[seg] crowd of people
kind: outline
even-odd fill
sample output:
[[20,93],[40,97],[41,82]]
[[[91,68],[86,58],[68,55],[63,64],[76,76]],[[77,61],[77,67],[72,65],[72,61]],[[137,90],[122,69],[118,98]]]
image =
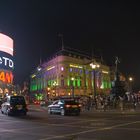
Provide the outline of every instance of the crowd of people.
[[88,96],[84,96],[79,99],[79,101],[82,106],[81,110],[83,111],[87,110],[91,110],[92,109],[105,111],[111,109],[118,109],[122,110],[129,109],[136,109],[137,105],[140,104],[140,97],[139,95],[135,93],[130,93],[132,94],[125,94],[122,98],[121,96],[113,97],[109,96],[111,95],[105,96],[107,95],[97,95],[93,97]]

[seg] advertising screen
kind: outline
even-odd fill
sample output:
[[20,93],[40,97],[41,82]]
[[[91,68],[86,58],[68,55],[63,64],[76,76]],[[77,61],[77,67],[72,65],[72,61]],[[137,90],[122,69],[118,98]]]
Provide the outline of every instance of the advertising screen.
[[0,70],[0,81],[2,82],[11,84],[13,81],[13,76],[12,72],[3,70]]
[[13,56],[13,40],[9,37],[1,33],[0,34],[0,51],[7,53]]
[[0,52],[0,69],[11,70],[11,72],[14,68],[14,63],[13,56],[10,55],[6,53],[2,52]]
[[13,49],[13,40],[9,37],[8,36],[1,33],[0,34],[0,83],[3,84],[12,84],[13,82],[13,73],[12,73],[14,69],[14,64]]

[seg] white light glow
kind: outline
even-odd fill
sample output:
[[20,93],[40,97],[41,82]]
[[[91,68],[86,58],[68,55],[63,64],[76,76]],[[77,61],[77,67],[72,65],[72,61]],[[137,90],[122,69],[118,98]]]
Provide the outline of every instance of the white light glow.
[[133,81],[133,78],[131,77],[129,77],[129,81]]
[[0,34],[0,51],[6,52],[7,53],[13,56],[13,40],[9,37],[1,33]]

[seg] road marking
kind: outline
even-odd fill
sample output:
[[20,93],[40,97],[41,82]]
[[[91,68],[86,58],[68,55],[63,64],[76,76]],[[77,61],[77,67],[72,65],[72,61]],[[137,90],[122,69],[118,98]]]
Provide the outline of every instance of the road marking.
[[140,121],[134,121],[136,122],[131,122],[122,124],[114,125],[113,126],[100,128],[88,130],[74,133],[62,135],[60,135],[48,138],[40,139],[41,140],[48,140],[60,138],[69,137],[81,134],[83,134],[91,132],[101,131],[113,129],[119,127],[125,126],[133,124],[140,123]]
[[0,132],[14,132],[16,130],[10,129],[0,129]]
[[125,126],[133,124],[140,123],[140,121],[133,121],[135,122],[130,122],[122,124],[118,124],[113,126],[108,127],[108,129],[111,129],[119,127]]
[[120,130],[125,130],[136,131],[140,131],[140,128],[115,128],[113,129]]
[[[31,135],[31,136],[38,136],[40,137],[43,136],[46,137],[46,134],[37,134],[38,133],[24,132],[24,131],[17,131],[18,129],[16,130],[15,129],[12,129],[12,130],[3,129],[3,130],[0,129],[0,134],[2,132],[2,133],[5,132],[9,134],[9,133],[15,133],[16,134],[18,133],[18,134],[26,134],[26,135]],[[50,135],[49,134],[47,136],[51,136],[51,137],[55,135]],[[10,132],[8,133],[8,132]]]
[[1,119],[0,120],[0,124],[10,123],[19,122],[23,122],[21,121],[13,120],[9,120],[5,119],[7,120]]
[[86,120],[82,120],[74,122],[68,123],[63,123],[68,125],[71,124],[69,125],[74,124],[85,122],[94,122],[105,121],[107,119],[102,119],[90,120],[84,119]]

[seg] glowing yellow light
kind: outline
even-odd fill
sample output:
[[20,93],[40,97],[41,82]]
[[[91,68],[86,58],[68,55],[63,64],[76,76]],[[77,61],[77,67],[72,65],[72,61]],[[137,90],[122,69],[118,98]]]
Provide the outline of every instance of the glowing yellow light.
[[79,68],[84,68],[81,66],[70,64],[70,67]]
[[48,71],[56,67],[54,66],[50,66],[52,67],[48,67],[47,70]]
[[99,68],[100,66],[101,65],[94,63],[96,64],[92,63],[90,65],[92,68],[93,69],[97,68],[95,67]]
[[110,72],[106,71],[102,71],[102,73],[108,74]]
[[73,82],[74,78],[74,77],[72,77],[71,79]]
[[33,78],[37,76],[34,74],[30,77]]
[[47,90],[49,91],[50,89],[48,86]]
[[53,83],[53,87],[54,86],[58,85],[56,81],[54,81]]

